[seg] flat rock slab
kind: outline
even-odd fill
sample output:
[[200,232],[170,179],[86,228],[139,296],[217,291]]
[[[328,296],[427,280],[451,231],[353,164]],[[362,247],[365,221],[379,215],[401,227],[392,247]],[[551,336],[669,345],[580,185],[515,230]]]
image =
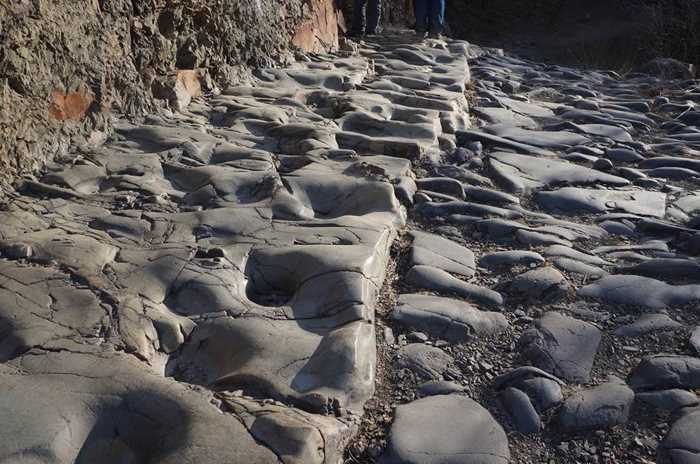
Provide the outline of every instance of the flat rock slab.
[[414,265],[426,265],[441,269],[445,271],[464,276],[468,278],[473,276],[475,272],[475,262],[474,255],[472,251],[450,240],[437,235],[427,233],[418,231],[411,231],[410,234],[414,240],[411,249],[410,261]]
[[440,395],[422,399],[397,407],[386,452],[379,461],[384,464],[404,463],[409,464],[508,464],[510,457],[507,435],[487,410],[471,399],[456,395]]
[[595,213],[622,212],[646,216],[659,217],[664,217],[666,209],[666,194],[658,192],[635,190],[624,191],[591,189],[586,189],[572,187],[568,187],[549,192],[538,192],[535,196],[535,202],[548,211],[569,215],[588,213]]
[[616,425],[626,423],[629,418],[630,410],[635,397],[634,392],[621,379],[615,379],[591,389],[575,393],[565,401],[559,415],[559,423],[566,431],[578,431],[594,429],[603,429],[612,427]]
[[592,367],[601,339],[601,331],[592,324],[554,312],[549,312],[535,322],[534,326],[524,332],[519,341],[518,346],[523,357],[542,369],[568,381],[583,383],[589,381]]
[[435,338],[457,343],[470,340],[474,337],[498,334],[508,328],[508,322],[502,313],[482,311],[467,303],[459,300],[419,294],[404,294],[399,297],[397,306],[391,314],[392,319],[405,325],[422,331]]
[[597,281],[578,290],[578,296],[595,299],[605,303],[634,306],[657,310],[672,307],[684,306],[700,300],[700,285],[671,285],[661,281],[646,277],[630,275],[609,275]]
[[569,185],[590,185],[595,184],[615,186],[625,186],[631,183],[626,179],[564,161],[515,154],[504,152],[498,152],[488,155],[489,166],[501,184],[509,191],[519,193],[525,193],[535,190],[564,184]]

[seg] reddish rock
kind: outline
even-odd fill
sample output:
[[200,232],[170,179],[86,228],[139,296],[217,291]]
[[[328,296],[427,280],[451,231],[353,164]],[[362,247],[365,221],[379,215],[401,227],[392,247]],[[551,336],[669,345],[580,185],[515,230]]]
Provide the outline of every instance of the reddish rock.
[[336,7],[334,0],[311,0],[306,6],[309,10],[309,19],[298,28],[292,40],[293,44],[305,52],[316,53],[326,52],[337,49],[339,36],[338,32],[339,27],[344,28],[344,24],[342,12]]
[[173,94],[171,97],[171,102],[175,107],[176,109],[181,110],[188,106],[192,99],[202,95],[202,90],[201,79],[203,72],[199,70],[179,70],[176,74]]
[[76,121],[82,120],[85,116],[94,100],[93,96],[87,93],[75,92],[66,94],[58,90],[52,91],[52,102],[49,107],[49,114],[55,119],[61,121],[71,120]]

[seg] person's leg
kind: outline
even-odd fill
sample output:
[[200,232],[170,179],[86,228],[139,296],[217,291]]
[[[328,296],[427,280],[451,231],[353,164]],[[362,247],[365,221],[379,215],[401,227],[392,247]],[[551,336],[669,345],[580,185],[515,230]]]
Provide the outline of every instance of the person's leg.
[[432,22],[433,13],[435,6],[435,0],[425,0],[426,5],[425,18],[426,31],[429,32],[431,28]]
[[432,0],[431,10],[430,31],[432,36],[438,36],[443,33],[444,27],[445,5],[445,0]]
[[378,31],[378,27],[381,15],[381,0],[368,0],[367,11],[367,26],[366,30],[367,34],[376,34]]
[[357,36],[364,34],[365,24],[365,5],[368,0],[354,0],[353,22],[351,30],[350,35]]
[[415,0],[416,29],[417,34],[424,34],[427,30],[426,18],[428,14],[428,4],[429,0]]

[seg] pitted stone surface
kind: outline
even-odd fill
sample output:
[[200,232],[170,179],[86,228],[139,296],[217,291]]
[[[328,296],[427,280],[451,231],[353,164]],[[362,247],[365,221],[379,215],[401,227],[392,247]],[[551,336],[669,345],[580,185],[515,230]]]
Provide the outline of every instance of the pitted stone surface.
[[[250,85],[231,87],[206,98],[196,98],[179,112],[148,115],[142,123],[117,120],[113,137],[49,164],[37,181],[26,179],[0,213],[0,320],[5,336],[0,342],[0,386],[6,391],[0,454],[38,460],[47,452],[59,463],[111,461],[187,462],[334,463],[342,461],[342,451],[358,428],[354,422],[333,417],[360,412],[375,390],[375,306],[385,278],[391,245],[407,218],[393,186],[417,181],[410,161],[443,155],[441,148],[454,146],[454,132],[470,128],[465,88],[470,78],[467,44],[457,41],[413,41],[399,34],[354,54],[318,55],[283,69],[258,69]],[[476,268],[472,251],[439,236],[416,231],[414,260],[471,278]],[[462,327],[490,334],[505,327],[504,317],[475,310]],[[464,196],[461,181],[443,178],[419,181],[420,188]],[[404,189],[410,204],[415,189]]]
[[[460,41],[410,38],[390,32],[343,45],[339,54],[304,56],[292,67],[256,70],[249,83],[180,104],[180,113],[161,111],[140,121],[117,121],[114,135],[94,134],[93,142],[69,149],[34,178],[25,178],[0,206],[0,387],[8,387],[0,453],[35,461],[51,455],[57,463],[84,461],[215,462],[306,463],[373,462],[384,452],[387,462],[507,462],[509,442],[514,461],[588,460],[583,451],[600,460],[626,462],[628,452],[648,460],[652,438],[661,441],[665,421],[672,430],[658,454],[682,463],[696,458],[691,425],[673,426],[678,414],[695,406],[697,340],[676,324],[697,326],[700,207],[696,189],[700,144],[693,102],[700,102],[697,82],[539,64]],[[644,361],[631,372],[630,385],[651,404],[675,413],[624,425],[628,390],[623,404],[569,383],[597,383],[608,374],[628,375],[629,360],[643,356]],[[578,424],[589,424],[567,445],[551,438],[565,393]],[[484,410],[460,396],[450,405],[456,391],[503,401],[511,420],[501,415],[507,436]],[[426,395],[435,402],[407,416],[414,398]],[[613,442],[590,430],[618,423]],[[155,406],[171,406],[182,413],[177,420]],[[533,441],[513,431],[542,432]],[[153,446],[132,438],[141,433]]]

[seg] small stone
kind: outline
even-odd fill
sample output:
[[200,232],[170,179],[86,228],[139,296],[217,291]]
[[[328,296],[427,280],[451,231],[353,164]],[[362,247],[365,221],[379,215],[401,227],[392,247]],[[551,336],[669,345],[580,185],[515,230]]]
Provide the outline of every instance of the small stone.
[[394,333],[391,327],[384,327],[383,334],[384,332],[384,339],[388,345],[393,345],[396,343],[396,339],[394,335]]
[[429,337],[425,334],[421,332],[412,332],[407,335],[407,339],[410,341],[423,343],[428,341]]

